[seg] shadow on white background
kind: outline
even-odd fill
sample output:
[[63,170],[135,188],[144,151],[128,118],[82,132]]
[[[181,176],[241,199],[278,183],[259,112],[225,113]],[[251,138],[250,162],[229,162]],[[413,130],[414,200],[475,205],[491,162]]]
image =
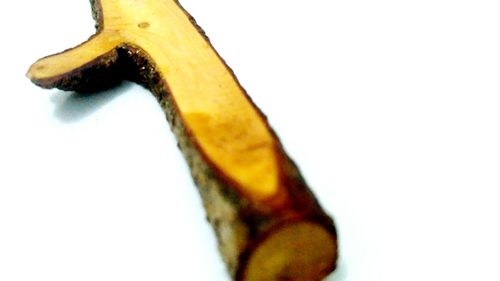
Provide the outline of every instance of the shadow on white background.
[[107,90],[93,93],[87,93],[61,92],[56,93],[51,96],[51,100],[54,104],[55,107],[54,114],[58,119],[64,123],[72,123],[80,121],[99,110],[114,99],[119,95],[131,87],[132,83],[124,81],[119,85]]

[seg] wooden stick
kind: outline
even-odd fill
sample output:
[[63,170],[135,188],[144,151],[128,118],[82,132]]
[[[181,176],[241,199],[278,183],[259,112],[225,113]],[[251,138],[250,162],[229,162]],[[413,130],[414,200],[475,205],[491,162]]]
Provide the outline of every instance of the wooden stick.
[[39,60],[30,67],[27,76],[40,87],[79,91],[93,91],[108,87],[123,79],[135,81],[148,87],[158,99],[179,142],[179,146],[188,162],[194,179],[202,196],[208,219],[216,233],[221,254],[233,279],[249,281],[311,281],[320,280],[334,269],[337,256],[336,232],[332,221],[322,209],[301,176],[297,168],[287,155],[263,115],[247,95],[232,72],[209,43],[208,39],[189,14],[175,0],[91,0],[98,32],[79,46]]

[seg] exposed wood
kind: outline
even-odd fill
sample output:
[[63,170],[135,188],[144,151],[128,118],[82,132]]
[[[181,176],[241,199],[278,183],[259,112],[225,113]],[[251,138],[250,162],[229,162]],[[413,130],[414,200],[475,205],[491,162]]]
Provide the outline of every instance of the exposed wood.
[[108,87],[121,79],[137,81],[150,89],[158,99],[178,140],[203,199],[208,218],[216,232],[221,253],[234,280],[256,281],[291,280],[320,280],[334,269],[337,256],[336,232],[332,221],[323,211],[298,172],[297,168],[285,153],[277,137],[269,126],[264,116],[245,93],[232,72],[212,47],[207,38],[186,11],[174,0],[102,0],[92,2],[98,33],[79,46],[39,60],[30,67],[27,76],[37,85],[47,88],[57,87],[64,90],[87,91]]

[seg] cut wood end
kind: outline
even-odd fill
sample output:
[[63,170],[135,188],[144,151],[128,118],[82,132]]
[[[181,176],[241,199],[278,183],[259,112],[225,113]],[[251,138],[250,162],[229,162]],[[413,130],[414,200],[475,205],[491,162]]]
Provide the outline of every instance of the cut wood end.
[[244,281],[320,281],[334,269],[337,252],[336,237],[325,229],[324,226],[309,222],[297,222],[299,223],[289,224],[284,226],[275,231],[263,241],[259,244],[258,248],[253,251],[243,272],[241,280]]
[[[81,75],[86,69],[104,67],[108,67],[117,62],[118,58],[115,50],[121,41],[120,35],[115,31],[104,31],[91,37],[85,42],[80,45],[57,54],[51,55],[44,58],[40,59],[30,66],[26,76],[36,84],[44,83],[42,81],[50,81],[55,82],[60,79],[73,79],[75,75]],[[45,87],[57,87],[57,85],[49,85],[49,82],[45,82]]]
[[46,58],[42,58],[31,65],[26,75],[30,80],[35,81],[45,79],[59,75],[64,74],[64,71],[60,71],[67,63],[60,64],[60,62],[52,60],[50,56]]

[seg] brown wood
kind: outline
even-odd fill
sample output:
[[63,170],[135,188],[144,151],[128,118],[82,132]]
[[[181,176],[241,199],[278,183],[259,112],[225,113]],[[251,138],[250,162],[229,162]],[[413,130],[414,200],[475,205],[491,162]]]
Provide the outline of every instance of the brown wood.
[[98,31],[87,41],[76,47],[57,54],[40,59],[31,66],[27,75],[34,83],[42,87],[78,91],[93,91],[109,87],[123,79],[135,81],[149,88],[159,101],[178,140],[180,148],[188,162],[194,179],[202,196],[208,219],[216,233],[221,254],[234,280],[257,281],[289,280],[311,281],[320,280],[334,269],[337,256],[336,232],[332,221],[324,212],[301,176],[297,168],[287,155],[265,117],[247,95],[232,72],[209,43],[208,39],[189,14],[175,0],[91,0]]

